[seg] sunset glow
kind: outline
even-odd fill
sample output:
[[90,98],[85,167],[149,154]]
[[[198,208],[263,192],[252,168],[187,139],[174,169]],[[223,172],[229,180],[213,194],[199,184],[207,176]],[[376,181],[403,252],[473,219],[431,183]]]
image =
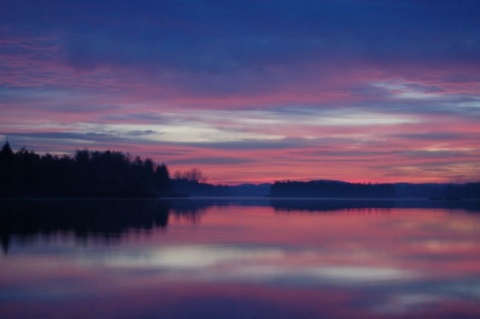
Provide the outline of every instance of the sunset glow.
[[209,182],[228,184],[272,182],[276,180],[334,179],[355,182],[466,182],[480,180],[480,3],[473,1],[426,2],[420,1],[165,1],[136,3],[131,1],[46,1],[6,0],[0,6],[0,139],[9,141],[14,151],[23,147],[40,153],[71,154],[77,149],[104,150],[109,149],[151,158],[157,162],[167,164],[171,172],[195,167],[201,169]]

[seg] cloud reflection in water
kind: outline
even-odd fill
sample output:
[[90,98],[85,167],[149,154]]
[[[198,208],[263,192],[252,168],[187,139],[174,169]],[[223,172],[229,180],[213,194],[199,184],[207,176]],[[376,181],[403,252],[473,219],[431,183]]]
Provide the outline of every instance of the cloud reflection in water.
[[[480,219],[477,214],[459,210],[417,208],[361,209],[354,208],[320,211],[292,209],[286,212],[255,204],[243,206],[238,204],[205,206],[200,219],[170,218],[164,228],[151,227],[151,220],[164,214],[163,207],[156,216],[146,208],[140,226],[148,225],[149,233],[139,236],[135,229],[119,233],[115,242],[91,241],[79,242],[75,236],[67,236],[62,240],[32,240],[26,243],[19,242],[13,234],[9,251],[2,259],[0,265],[0,316],[12,318],[32,318],[34,313],[37,317],[60,318],[74,314],[81,318],[255,318],[413,318],[474,318],[480,315]],[[156,212],[159,206],[151,205]]]
[[[322,263],[322,255],[321,251],[296,252],[280,247],[272,248],[208,245],[184,245],[147,250],[141,253],[128,251],[117,252],[113,255],[105,255],[97,256],[93,259],[80,259],[78,263],[92,267],[102,266],[112,270],[132,271],[143,270],[156,270],[161,274],[166,274],[165,280],[172,281],[206,281],[227,283],[233,281],[245,282],[280,283],[285,284],[290,283],[298,287],[300,282],[308,285],[319,284],[345,284],[349,285],[371,283],[382,281],[403,280],[415,279],[421,276],[419,272],[411,270],[382,266],[352,265],[335,265]],[[288,260],[300,260],[307,257],[309,264],[301,265],[292,265]]]

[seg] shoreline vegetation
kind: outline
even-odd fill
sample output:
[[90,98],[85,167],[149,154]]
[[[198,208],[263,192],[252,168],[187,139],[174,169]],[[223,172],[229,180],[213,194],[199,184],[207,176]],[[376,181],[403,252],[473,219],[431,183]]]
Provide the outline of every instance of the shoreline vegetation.
[[143,160],[138,156],[132,159],[128,154],[108,150],[103,152],[83,150],[77,150],[73,157],[65,155],[60,157],[48,154],[41,156],[23,148],[14,153],[7,142],[3,147],[0,153],[0,197],[97,197],[101,198],[110,197],[151,197],[180,196],[173,191],[167,166],[163,164],[157,164],[149,158]]
[[77,150],[74,156],[53,156],[49,154],[39,155],[23,148],[14,153],[7,141],[0,152],[0,197],[25,198],[33,197],[44,198],[155,198],[208,197],[258,197],[281,198],[424,198],[435,200],[480,199],[480,182],[459,184],[445,183],[440,184],[428,183],[421,184],[401,183],[364,184],[330,180],[294,181],[276,181],[272,184],[245,184],[233,186],[208,184],[201,171],[195,168],[184,172],[175,172],[172,178],[166,164],[158,164],[149,158],[143,159],[139,157],[132,158],[129,154],[109,150],[102,151]]

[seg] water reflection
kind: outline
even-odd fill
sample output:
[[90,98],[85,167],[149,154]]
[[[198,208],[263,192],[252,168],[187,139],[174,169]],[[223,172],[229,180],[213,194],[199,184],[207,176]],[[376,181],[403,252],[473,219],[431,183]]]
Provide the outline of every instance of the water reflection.
[[[331,201],[306,201],[299,203],[266,199],[245,202],[218,199],[197,201],[190,200],[176,201],[10,201],[2,203],[2,236],[10,238],[9,254],[0,258],[0,318],[11,318],[258,318],[478,318],[480,310],[480,214],[471,214],[471,203],[463,208],[421,208],[427,201],[402,204],[390,201],[373,202]],[[79,246],[78,239],[89,240],[97,236],[116,239],[113,246],[101,241]],[[64,242],[42,241],[43,237],[63,236]],[[18,245],[17,239],[23,237],[31,239],[31,245]]]
[[277,211],[282,212],[296,212],[300,211],[319,212],[330,212],[342,210],[353,210],[357,211],[366,210],[377,210],[382,209],[387,210],[395,207],[396,201],[387,199],[385,200],[368,199],[352,200],[346,199],[332,200],[324,199],[326,200],[312,199],[302,200],[280,199],[274,199],[270,201],[270,205]]
[[480,201],[453,201],[366,199],[355,200],[343,199],[242,199],[211,198],[207,199],[183,200],[93,200],[64,199],[54,200],[45,199],[15,200],[0,200],[0,238],[4,253],[8,252],[12,235],[25,244],[40,234],[44,237],[53,236],[72,235],[84,243],[86,238],[94,238],[98,241],[111,243],[120,238],[124,233],[134,230],[148,232],[155,229],[167,227],[170,215],[187,220],[193,223],[198,223],[202,215],[213,207],[239,206],[244,207],[271,207],[277,212],[289,212],[293,213],[304,212],[326,212],[345,211],[387,213],[394,208],[406,208],[410,209],[425,208],[457,210],[462,210],[470,212],[480,212]]
[[110,240],[114,239],[130,229],[142,229],[149,230],[157,227],[162,228],[167,226],[170,208],[167,202],[153,201],[107,200],[13,200],[0,202],[0,232],[3,250],[7,253],[11,236],[15,235],[20,240],[27,241],[30,237],[38,235],[53,236],[70,233],[81,239],[90,236],[94,236]]
[[436,209],[459,210],[463,210],[471,212],[480,212],[480,200],[440,200],[418,199],[315,199],[311,199],[272,199],[269,203],[276,211],[291,212],[305,211],[316,212],[328,212],[342,210],[352,210],[356,211],[363,210],[388,210],[394,208],[407,208],[412,209],[423,208]]

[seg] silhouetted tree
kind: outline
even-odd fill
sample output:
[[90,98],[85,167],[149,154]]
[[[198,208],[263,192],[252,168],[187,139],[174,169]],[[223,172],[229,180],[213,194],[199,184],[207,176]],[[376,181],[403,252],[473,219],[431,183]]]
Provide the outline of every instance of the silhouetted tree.
[[182,171],[176,171],[174,174],[174,179],[177,180],[183,180],[191,182],[204,183],[208,180],[207,179],[200,170],[196,168],[192,168],[192,169],[181,172]]
[[7,140],[0,153],[0,192],[3,194],[8,195],[11,193],[13,185],[12,184],[13,180],[14,162],[14,154]]
[[228,186],[220,185],[215,185],[206,183],[207,178],[203,174],[199,169],[195,168],[181,172],[177,170],[174,174],[174,177],[172,181],[173,189],[178,192],[194,196],[230,196],[230,189]]
[[164,164],[158,165],[151,159],[142,160],[139,156],[132,161],[129,156],[122,153],[108,150],[104,152],[83,150],[77,150],[73,158],[65,155],[60,157],[48,154],[41,156],[23,148],[14,154],[7,142],[0,152],[0,196],[80,196],[103,197],[135,197],[168,196],[172,191],[169,174],[167,168]]
[[169,193],[173,191],[168,169],[166,165],[164,164],[160,164],[162,165],[158,165],[155,169],[154,175],[154,179],[155,187],[160,190],[164,190],[165,192]]

